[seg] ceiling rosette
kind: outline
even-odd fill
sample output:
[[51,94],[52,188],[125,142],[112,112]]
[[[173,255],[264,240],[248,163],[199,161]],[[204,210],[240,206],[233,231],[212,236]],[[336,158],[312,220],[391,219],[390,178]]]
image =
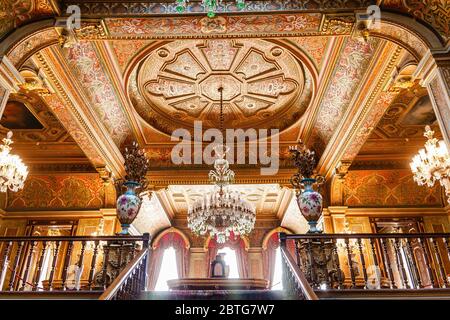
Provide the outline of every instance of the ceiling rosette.
[[219,128],[219,87],[223,87],[225,127],[232,128],[276,128],[282,130],[286,129],[299,121],[310,103],[313,91],[313,82],[311,74],[298,57],[303,56],[270,41],[250,39],[231,40],[226,38],[212,40],[184,40],[167,43],[155,49],[136,65],[130,76],[128,83],[129,96],[136,111],[147,124],[164,133],[171,134],[174,129],[181,128],[192,129],[195,120],[203,121],[203,128]]

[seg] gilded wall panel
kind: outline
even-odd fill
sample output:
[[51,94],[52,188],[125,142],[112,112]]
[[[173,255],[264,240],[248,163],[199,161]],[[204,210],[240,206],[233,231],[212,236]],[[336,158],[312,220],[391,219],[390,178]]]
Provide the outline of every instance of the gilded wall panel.
[[103,183],[97,174],[86,174],[84,175],[31,175],[26,181],[23,189],[15,193],[9,193],[7,210],[18,210],[23,209],[27,210],[50,209],[95,209],[104,207]]
[[438,184],[431,188],[420,186],[413,180],[412,173],[407,170],[379,170],[375,171],[365,170],[351,171],[346,175],[343,193],[344,205],[351,207],[415,207],[442,207],[441,187]]

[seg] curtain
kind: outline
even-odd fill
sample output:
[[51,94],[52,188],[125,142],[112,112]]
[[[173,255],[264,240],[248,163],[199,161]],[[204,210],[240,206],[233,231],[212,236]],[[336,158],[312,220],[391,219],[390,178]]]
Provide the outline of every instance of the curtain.
[[270,288],[273,284],[273,278],[275,267],[276,254],[276,250],[279,246],[278,235],[278,233],[274,233],[269,239],[267,243],[267,247],[263,250],[262,255],[263,259],[263,263],[264,279],[268,281],[269,281],[269,286]]
[[154,291],[161,269],[163,255],[166,249],[173,247],[175,251],[177,268],[179,278],[186,278],[188,274],[189,260],[189,249],[186,248],[186,244],[184,240],[177,232],[171,232],[164,235],[155,246],[152,253],[151,258],[150,266],[149,283],[149,289]]
[[215,239],[211,239],[209,243],[208,250],[208,263],[207,267],[208,273],[208,278],[211,274],[211,264],[220,249],[227,247],[235,251],[237,263],[238,263],[238,270],[240,278],[248,278],[248,253],[245,246],[245,242],[239,237],[235,237],[233,240],[232,236],[227,242],[223,244],[217,243]]
[[[276,251],[279,246],[279,234],[280,233],[276,232],[268,239],[267,246],[262,252],[263,262],[263,269],[264,279],[269,280],[269,287],[273,286],[273,279],[275,267],[276,255]],[[287,251],[294,259],[296,262],[295,243],[293,240],[289,240],[286,244]]]

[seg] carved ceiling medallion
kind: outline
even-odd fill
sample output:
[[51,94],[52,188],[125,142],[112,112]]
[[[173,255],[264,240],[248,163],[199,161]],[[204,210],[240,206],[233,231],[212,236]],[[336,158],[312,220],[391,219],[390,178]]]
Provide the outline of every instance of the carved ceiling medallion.
[[225,128],[277,128],[282,130],[298,121],[308,107],[312,93],[312,84],[311,75],[295,57],[293,52],[267,41],[261,40],[241,40],[215,39],[213,40],[183,40],[171,42],[151,52],[131,73],[129,84],[130,97],[137,112],[148,124],[167,134],[180,127],[191,129],[195,120],[203,120],[203,128],[219,128],[218,115],[220,98],[218,88],[223,86]]

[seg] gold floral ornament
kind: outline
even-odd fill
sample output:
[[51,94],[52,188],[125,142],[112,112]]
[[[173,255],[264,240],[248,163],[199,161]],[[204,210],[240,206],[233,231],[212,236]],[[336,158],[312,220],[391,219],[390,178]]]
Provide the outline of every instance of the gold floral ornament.
[[147,159],[143,150],[139,148],[137,142],[133,142],[131,147],[125,149],[125,170],[126,172],[125,181],[120,180],[115,183],[117,194],[121,194],[122,188],[126,187],[126,192],[117,197],[116,206],[116,210],[117,216],[121,224],[122,229],[119,234],[124,236],[130,234],[129,230],[133,222],[136,218],[140,211],[141,206],[144,200],[144,196],[147,195],[147,190],[148,182],[145,177],[149,166],[149,160]]
[[314,174],[314,169],[316,165],[316,156],[314,151],[307,149],[303,142],[300,140],[296,146],[291,146],[289,150],[292,156],[294,163],[298,170],[291,178],[291,183],[296,191],[296,198],[299,209],[302,215],[307,221],[309,225],[308,233],[320,233],[323,231],[316,227],[322,214],[323,204],[323,198],[321,194],[313,189],[313,185],[319,186],[324,183],[324,177]]
[[[149,160],[146,158],[144,150],[139,148],[138,142],[133,142],[130,147],[125,148],[125,173],[126,171],[125,181],[121,179],[115,181],[116,190],[118,196],[120,194],[122,189],[123,183],[127,181],[131,181],[139,184],[139,190],[146,190],[148,186],[148,181],[146,178],[146,174],[148,170],[149,166]],[[138,196],[142,197],[145,193],[145,191]]]
[[311,150],[306,148],[305,144],[300,140],[296,146],[290,146],[289,149],[294,165],[297,169],[297,173],[296,173],[291,177],[290,181],[294,188],[299,192],[303,189],[303,185],[302,180],[307,179],[312,179],[316,180],[315,184],[319,186],[325,182],[325,177],[315,174],[314,170],[317,162],[316,156],[315,152]]

